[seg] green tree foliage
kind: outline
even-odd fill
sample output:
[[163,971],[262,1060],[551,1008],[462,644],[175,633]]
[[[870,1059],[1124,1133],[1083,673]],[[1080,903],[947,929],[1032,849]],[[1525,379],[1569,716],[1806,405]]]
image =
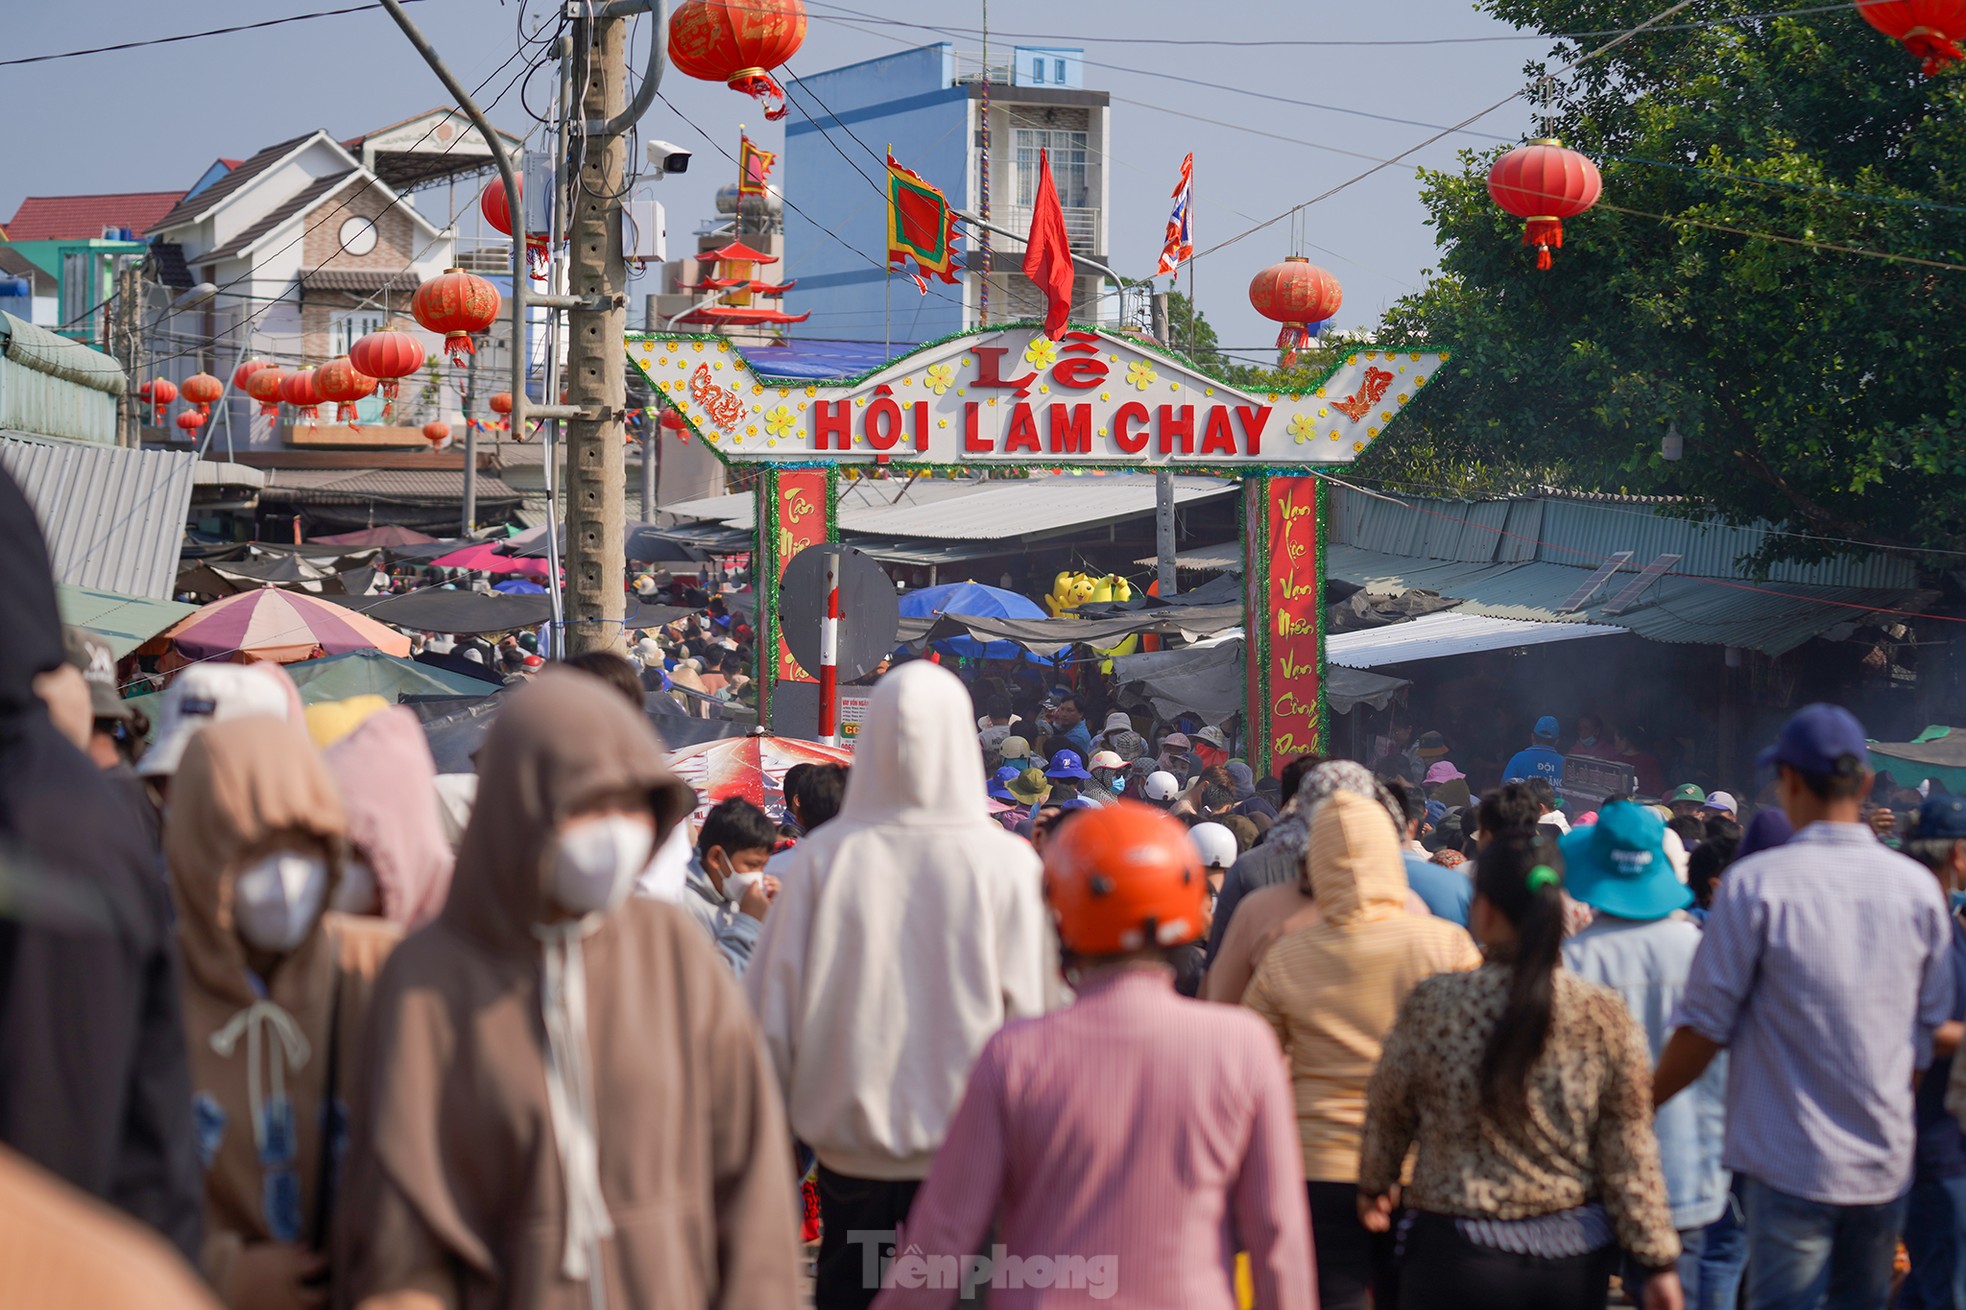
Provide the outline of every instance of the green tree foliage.
[[[1912,58],[1850,11],[1743,20],[1640,36],[1558,80],[1547,105],[1553,133],[1600,164],[1603,203],[1565,226],[1566,244],[1547,273],[1520,243],[1521,224],[1491,203],[1484,178],[1498,151],[1464,153],[1461,170],[1420,174],[1442,266],[1426,289],[1397,303],[1382,328],[1382,339],[1446,347],[1455,358],[1357,472],[1389,482],[1482,491],[1552,482],[1580,489],[1691,495],[1736,522],[1766,517],[1806,534],[1934,551],[1966,549],[1966,272],[1824,249],[1834,245],[1946,264],[1966,264],[1966,65],[1922,80]],[[1487,9],[1518,26],[1552,33],[1627,28],[1657,11],[1653,0],[1484,0]],[[1716,0],[1688,12],[1704,21],[1768,9],[1759,0]],[[1683,461],[1665,463],[1660,441],[1671,425],[1685,437]],[[1791,536],[1778,549],[1791,556],[1834,547]],[[1567,63],[1581,47],[1560,41],[1551,68]]]

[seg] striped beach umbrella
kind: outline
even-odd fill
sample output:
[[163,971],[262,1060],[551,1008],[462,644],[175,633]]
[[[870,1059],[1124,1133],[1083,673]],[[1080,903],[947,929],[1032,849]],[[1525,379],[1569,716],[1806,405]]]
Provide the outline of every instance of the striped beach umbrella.
[[269,587],[239,593],[204,606],[162,634],[180,663],[211,659],[241,662],[262,661],[293,663],[321,655],[373,649],[405,658],[411,654],[408,637],[354,611],[306,594]]

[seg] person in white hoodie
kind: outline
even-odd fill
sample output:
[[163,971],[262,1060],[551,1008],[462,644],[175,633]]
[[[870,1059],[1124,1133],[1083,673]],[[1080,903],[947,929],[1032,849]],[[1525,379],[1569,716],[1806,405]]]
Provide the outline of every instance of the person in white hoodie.
[[817,1153],[822,1239],[815,1277],[815,1310],[865,1310],[880,1287],[880,1261],[940,1148],[979,1050],[1008,1018],[1040,1015],[1055,994],[1055,941],[1042,901],[1041,864],[1029,844],[1003,831],[987,814],[973,703],[959,679],[931,663],[914,661],[884,676],[872,691],[840,815],[796,846],[744,979],[786,1098],[794,1135]]

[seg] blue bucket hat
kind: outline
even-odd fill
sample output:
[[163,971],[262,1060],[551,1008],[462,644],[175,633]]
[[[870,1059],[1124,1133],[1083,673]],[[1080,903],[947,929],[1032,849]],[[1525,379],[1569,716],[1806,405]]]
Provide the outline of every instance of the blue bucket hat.
[[1045,776],[1051,779],[1072,779],[1089,780],[1092,776],[1084,767],[1083,760],[1077,752],[1069,750],[1060,750],[1053,758]]
[[1613,916],[1638,921],[1656,921],[1693,904],[1693,893],[1679,881],[1664,848],[1665,822],[1647,807],[1623,801],[1604,805],[1595,824],[1576,828],[1559,839],[1565,865],[1564,887],[1574,899]]
[[1018,778],[1021,772],[1016,766],[1007,765],[999,768],[988,781],[987,794],[990,798],[1016,805],[1017,800],[1008,789],[1008,784]]

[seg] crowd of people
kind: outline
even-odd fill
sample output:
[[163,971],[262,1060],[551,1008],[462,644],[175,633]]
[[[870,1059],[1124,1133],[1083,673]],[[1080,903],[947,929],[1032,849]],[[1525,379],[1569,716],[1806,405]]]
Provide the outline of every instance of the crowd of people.
[[15,487],[0,477],[0,611],[11,637],[0,659],[0,1304],[267,1307],[924,1306],[1603,1307],[1614,1283],[1642,1307],[1966,1306],[1966,1076],[1950,1073],[1966,1009],[1966,935],[1947,903],[1966,874],[1966,801],[1933,788],[1903,820],[1877,821],[1863,727],[1832,705],[1797,712],[1764,756],[1757,805],[1654,779],[1654,803],[1566,795],[1556,722],[1539,722],[1498,785],[1473,792],[1445,733],[1417,733],[1367,762],[1296,756],[1259,778],[1220,726],[1095,703],[1082,691],[912,659],[876,680],[850,766],[807,765],[783,779],[783,807],[700,799],[670,771],[646,699],[716,624],[657,635],[650,655],[589,654],[519,673],[463,784],[436,770],[413,713],[373,697],[306,707],[273,665],[194,664],[167,687],[153,745],[128,732],[108,651],[59,625],[45,548]]

